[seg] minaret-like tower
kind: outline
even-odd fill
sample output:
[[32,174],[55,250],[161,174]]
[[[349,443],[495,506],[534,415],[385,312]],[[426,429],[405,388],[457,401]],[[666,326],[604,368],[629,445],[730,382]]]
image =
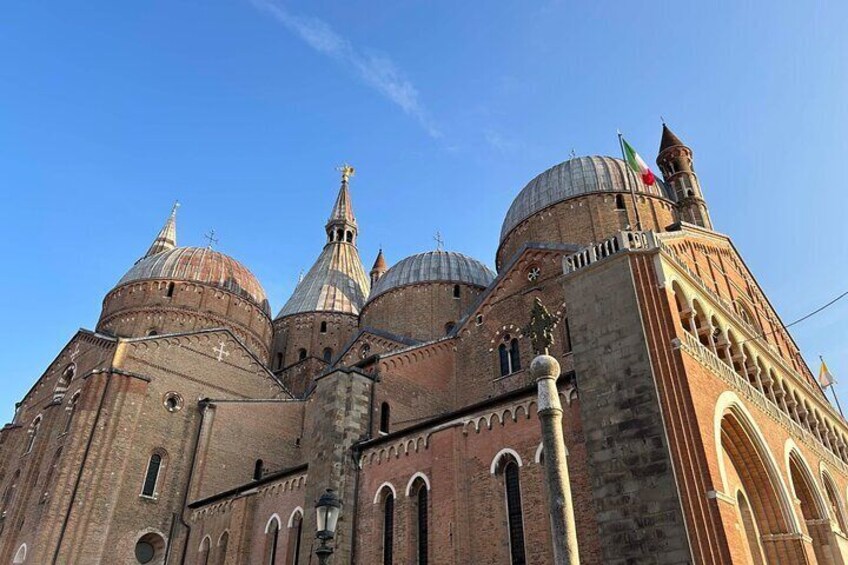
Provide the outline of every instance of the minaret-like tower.
[[326,226],[326,230],[328,238],[327,243],[340,242],[355,245],[358,232],[356,221],[353,211],[348,187],[350,178],[354,175],[355,169],[347,163],[337,168],[341,174],[341,186],[337,198]]
[[372,268],[370,274],[371,286],[373,287],[376,283],[383,275],[387,270],[387,266],[382,249],[379,249],[378,255]]
[[662,138],[656,163],[662,172],[665,181],[674,192],[681,221],[700,226],[712,230],[712,225],[707,205],[702,193],[698,178],[694,171],[692,153],[691,149],[687,146],[663,123]]

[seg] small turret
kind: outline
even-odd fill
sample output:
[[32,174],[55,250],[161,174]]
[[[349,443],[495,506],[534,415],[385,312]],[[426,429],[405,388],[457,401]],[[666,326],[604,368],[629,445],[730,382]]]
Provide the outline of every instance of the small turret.
[[707,205],[704,199],[699,182],[693,166],[692,151],[663,123],[662,135],[657,162],[666,183],[675,194],[680,220],[689,223],[712,230],[712,225]]
[[179,206],[179,202],[174,202],[171,213],[154,241],[146,253],[139,261],[162,252],[175,249],[176,245],[176,213]]
[[372,268],[370,274],[371,286],[373,287],[376,283],[383,275],[387,270],[387,266],[384,257],[382,249],[379,249],[378,255]]

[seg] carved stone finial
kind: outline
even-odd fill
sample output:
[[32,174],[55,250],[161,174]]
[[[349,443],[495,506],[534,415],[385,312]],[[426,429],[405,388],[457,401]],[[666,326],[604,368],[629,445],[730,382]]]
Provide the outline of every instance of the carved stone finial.
[[547,355],[550,346],[554,344],[553,328],[556,326],[556,317],[550,314],[537,296],[532,309],[530,321],[528,325],[524,330],[525,335],[529,337],[534,354],[539,355]]

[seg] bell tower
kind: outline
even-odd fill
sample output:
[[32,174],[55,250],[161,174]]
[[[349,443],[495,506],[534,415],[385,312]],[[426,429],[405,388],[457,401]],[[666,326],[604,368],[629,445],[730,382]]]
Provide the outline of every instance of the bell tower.
[[657,163],[667,184],[674,192],[680,220],[685,222],[703,227],[712,230],[712,225],[707,205],[702,193],[699,181],[694,169],[691,149],[687,146],[663,123],[662,139],[657,159]]

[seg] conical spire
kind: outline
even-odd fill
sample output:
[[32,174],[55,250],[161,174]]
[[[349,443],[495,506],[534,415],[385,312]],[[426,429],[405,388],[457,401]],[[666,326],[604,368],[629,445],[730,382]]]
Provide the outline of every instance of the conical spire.
[[348,164],[344,164],[337,169],[341,174],[341,184],[339,192],[327,223],[325,227],[328,235],[328,243],[341,242],[351,243],[355,244],[355,239],[358,231],[355,217],[353,212],[349,190],[349,179],[354,175],[355,169]]
[[370,273],[371,285],[373,286],[383,275],[387,270],[387,266],[382,249],[380,249],[376,259]]
[[664,122],[663,127],[660,147],[658,152],[661,153],[667,149],[677,146],[686,146],[668,127]]
[[172,209],[171,213],[154,241],[142,259],[146,258],[159,253],[176,248],[176,213],[179,206],[179,202],[175,202]]

